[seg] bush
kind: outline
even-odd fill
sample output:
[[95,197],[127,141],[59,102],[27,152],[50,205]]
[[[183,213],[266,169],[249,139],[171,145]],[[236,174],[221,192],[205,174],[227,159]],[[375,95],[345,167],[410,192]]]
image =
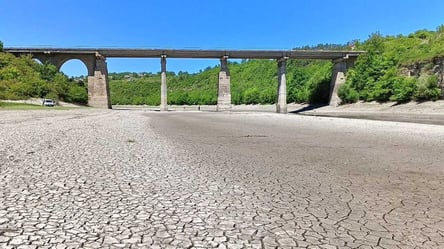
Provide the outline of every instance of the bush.
[[132,103],[130,104],[137,105],[142,105],[146,103],[146,101],[144,97],[138,96],[132,99]]
[[76,84],[74,84],[70,86],[68,92],[67,101],[68,101],[81,104],[87,104],[88,100],[88,96],[86,88],[78,85]]
[[338,95],[342,101],[342,103],[354,103],[358,101],[359,99],[359,93],[347,83],[341,86],[338,91]]
[[370,98],[379,102],[384,102],[390,100],[394,92],[394,87],[398,77],[398,73],[396,69],[397,68],[391,68],[387,70],[386,70],[383,76],[379,79],[373,84],[373,87],[370,92]]
[[259,98],[260,93],[258,89],[255,87],[247,89],[244,93],[244,97],[243,97],[245,105],[246,104],[256,104],[260,103],[260,96]]
[[416,78],[410,78],[399,76],[396,80],[394,84],[394,90],[393,94],[390,98],[391,101],[395,101],[401,103],[407,102],[411,100],[412,100],[413,97],[417,88],[417,82]]
[[175,91],[173,92],[169,92],[168,95],[168,104],[175,105],[184,105],[189,104],[188,94],[187,92],[179,91]]
[[238,89],[238,91],[232,91],[231,95],[232,99],[232,103],[236,105],[239,105],[243,103],[243,99],[242,90]]
[[263,104],[272,104],[276,102],[277,90],[271,88],[267,88],[260,92],[259,99],[260,97],[260,103]]
[[309,101],[310,92],[308,88],[304,87],[302,88],[296,89],[294,93],[293,92],[293,97],[295,101],[295,102],[300,103],[308,103]]
[[161,100],[160,99],[160,94],[158,95],[149,95],[147,98],[147,104],[150,105],[160,105]]
[[419,77],[418,81],[418,85],[416,91],[414,95],[415,100],[420,101],[432,100],[433,101],[440,99],[441,95],[441,90],[438,86],[438,78],[435,74],[430,76],[425,76]]

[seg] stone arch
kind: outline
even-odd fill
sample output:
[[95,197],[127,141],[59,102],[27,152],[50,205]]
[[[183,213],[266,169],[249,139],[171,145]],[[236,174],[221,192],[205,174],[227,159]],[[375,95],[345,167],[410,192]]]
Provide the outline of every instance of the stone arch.
[[58,67],[58,70],[62,69],[61,68],[67,61],[72,60],[78,60],[82,62],[85,66],[87,70],[88,74],[88,76],[94,76],[95,66],[95,56],[70,56],[68,57],[62,58]]
[[[89,72],[87,64],[83,60],[75,58],[71,58],[67,59],[62,62],[61,63],[60,68],[57,70],[61,72],[63,67],[73,62],[82,64],[82,71],[86,70],[86,76],[88,76],[92,73],[90,72]],[[83,71],[82,74],[84,75]]]

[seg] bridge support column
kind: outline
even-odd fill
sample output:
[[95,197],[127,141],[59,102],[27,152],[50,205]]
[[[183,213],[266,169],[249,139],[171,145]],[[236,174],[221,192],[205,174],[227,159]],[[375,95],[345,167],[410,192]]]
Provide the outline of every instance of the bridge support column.
[[163,55],[161,57],[161,100],[160,111],[168,111],[167,96],[167,88],[166,69],[166,57],[167,56]]
[[287,103],[286,82],[286,62],[287,58],[282,58],[277,61],[278,67],[278,84],[277,95],[276,112],[286,114],[287,112]]
[[88,76],[88,105],[94,107],[99,108],[103,108],[112,109],[110,98],[110,93],[109,88],[107,67],[106,58],[98,54],[96,54],[94,66],[94,70],[93,75]]
[[218,88],[218,93],[217,106],[216,111],[228,111],[232,109],[231,100],[230,79],[230,75],[228,67],[228,56],[225,56],[221,58],[221,69],[219,73]]
[[340,103],[341,105],[341,100],[338,95],[338,91],[341,85],[345,83],[346,77],[345,77],[347,66],[347,61],[343,59],[342,59],[334,61],[334,63],[330,88],[330,96],[329,105],[335,107],[337,107]]

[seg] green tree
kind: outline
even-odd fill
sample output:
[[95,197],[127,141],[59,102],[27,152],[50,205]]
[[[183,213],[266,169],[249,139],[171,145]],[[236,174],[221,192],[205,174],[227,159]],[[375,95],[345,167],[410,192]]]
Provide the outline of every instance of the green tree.
[[52,81],[56,76],[58,72],[56,66],[53,65],[48,63],[44,63],[46,64],[38,64],[38,66],[37,68],[40,73],[42,79],[48,81]]
[[393,95],[390,98],[390,100],[402,103],[410,101],[413,97],[416,91],[417,87],[417,82],[416,78],[412,77],[408,78],[408,77],[397,76],[394,85]]
[[80,104],[87,104],[88,98],[88,96],[86,88],[82,86],[75,84],[73,84],[69,86],[69,88],[67,96],[67,101]]

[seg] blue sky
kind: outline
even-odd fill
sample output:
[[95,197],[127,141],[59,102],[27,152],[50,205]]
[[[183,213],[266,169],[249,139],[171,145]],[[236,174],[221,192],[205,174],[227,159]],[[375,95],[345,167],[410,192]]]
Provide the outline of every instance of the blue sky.
[[[0,38],[5,47],[20,46],[74,47],[159,48],[240,49],[291,49],[295,47],[323,43],[339,43],[343,44],[356,39],[363,41],[372,33],[377,32],[387,35],[408,34],[420,29],[435,30],[437,26],[444,24],[444,0],[322,0],[314,1],[304,0],[171,0],[120,0],[0,0]],[[160,72],[160,59],[107,59],[109,72]],[[220,64],[217,60],[168,59],[167,71],[180,71],[196,72],[206,67]],[[86,74],[86,68],[78,61],[69,61],[62,67],[62,71],[70,76]]]

